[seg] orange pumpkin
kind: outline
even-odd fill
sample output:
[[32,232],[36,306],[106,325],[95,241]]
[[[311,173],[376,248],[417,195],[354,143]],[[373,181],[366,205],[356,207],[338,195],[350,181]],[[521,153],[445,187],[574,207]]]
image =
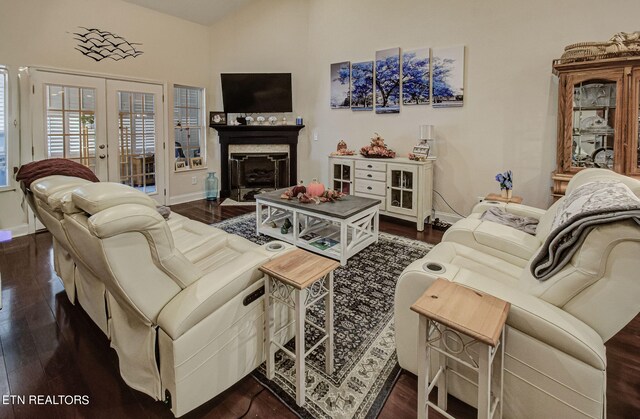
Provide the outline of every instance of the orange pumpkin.
[[306,190],[307,194],[311,197],[321,196],[324,192],[325,190],[325,186],[321,183],[316,180],[318,179],[313,179],[313,181],[307,186]]

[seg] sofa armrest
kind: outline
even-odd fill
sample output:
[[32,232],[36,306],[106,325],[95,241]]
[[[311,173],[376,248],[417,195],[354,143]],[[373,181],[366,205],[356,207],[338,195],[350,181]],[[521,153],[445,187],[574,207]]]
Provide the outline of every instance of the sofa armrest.
[[158,317],[158,324],[172,339],[176,339],[192,327],[221,307],[235,296],[257,281],[263,276],[257,268],[269,259],[259,252],[247,252],[214,270],[207,273],[201,278],[184,289],[179,293],[163,308]]
[[540,299],[485,277],[478,276],[468,271],[462,277],[456,278],[456,282],[474,289],[488,293],[511,303],[511,308],[507,320],[507,325],[555,348],[593,367],[604,371],[606,367],[606,357],[604,343],[596,331],[569,313]]
[[[597,332],[581,321],[563,310],[535,297],[467,269],[458,268],[454,265],[442,264],[446,268],[444,278],[495,296],[511,303],[511,307],[507,321],[507,326],[518,330],[595,368],[605,371],[606,363],[605,346]],[[402,273],[396,286],[395,299],[395,316],[398,359],[402,367],[411,371],[416,371],[415,348],[417,341],[417,314],[410,310],[410,306],[417,300],[436,279],[437,275],[422,271],[422,264],[426,260],[422,259],[413,263]]]
[[548,210],[545,210],[530,206],[520,204],[489,201],[487,201],[476,204],[472,210],[472,214],[481,214],[490,208],[496,207],[502,209],[506,212],[521,216],[534,218],[539,220]]

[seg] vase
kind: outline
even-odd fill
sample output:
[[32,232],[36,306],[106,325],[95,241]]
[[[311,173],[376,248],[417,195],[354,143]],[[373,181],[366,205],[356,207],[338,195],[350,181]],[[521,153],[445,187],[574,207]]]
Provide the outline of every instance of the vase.
[[208,176],[205,180],[205,199],[209,201],[216,201],[218,197],[218,180],[214,172],[208,172]]
[[507,195],[506,198],[508,199],[512,199],[512,189],[508,189],[507,191]]
[[506,199],[508,196],[507,197],[508,192],[507,189],[503,189],[505,188],[501,189],[501,197]]

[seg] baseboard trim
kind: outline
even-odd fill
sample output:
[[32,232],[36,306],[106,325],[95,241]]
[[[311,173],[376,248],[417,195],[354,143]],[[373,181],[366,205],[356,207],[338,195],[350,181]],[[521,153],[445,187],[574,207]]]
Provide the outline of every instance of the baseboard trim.
[[173,196],[169,199],[169,205],[174,205],[183,203],[188,202],[204,199],[204,192],[194,192],[196,193],[185,194],[181,195]]
[[24,236],[29,234],[29,225],[25,223],[19,225],[10,227],[9,230],[10,230],[13,237],[17,237]]

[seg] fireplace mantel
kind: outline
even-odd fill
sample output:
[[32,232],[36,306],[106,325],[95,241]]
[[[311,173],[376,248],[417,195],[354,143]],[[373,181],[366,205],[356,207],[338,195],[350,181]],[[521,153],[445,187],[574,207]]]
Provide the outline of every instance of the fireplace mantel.
[[299,132],[305,125],[253,125],[249,126],[243,125],[223,125],[211,127],[218,131],[220,146],[221,170],[220,176],[221,180],[221,188],[220,195],[222,199],[230,196],[229,159],[229,144],[289,144],[289,149],[290,161],[289,165],[290,169],[290,174],[289,178],[292,183],[296,183],[297,177],[297,145]]

